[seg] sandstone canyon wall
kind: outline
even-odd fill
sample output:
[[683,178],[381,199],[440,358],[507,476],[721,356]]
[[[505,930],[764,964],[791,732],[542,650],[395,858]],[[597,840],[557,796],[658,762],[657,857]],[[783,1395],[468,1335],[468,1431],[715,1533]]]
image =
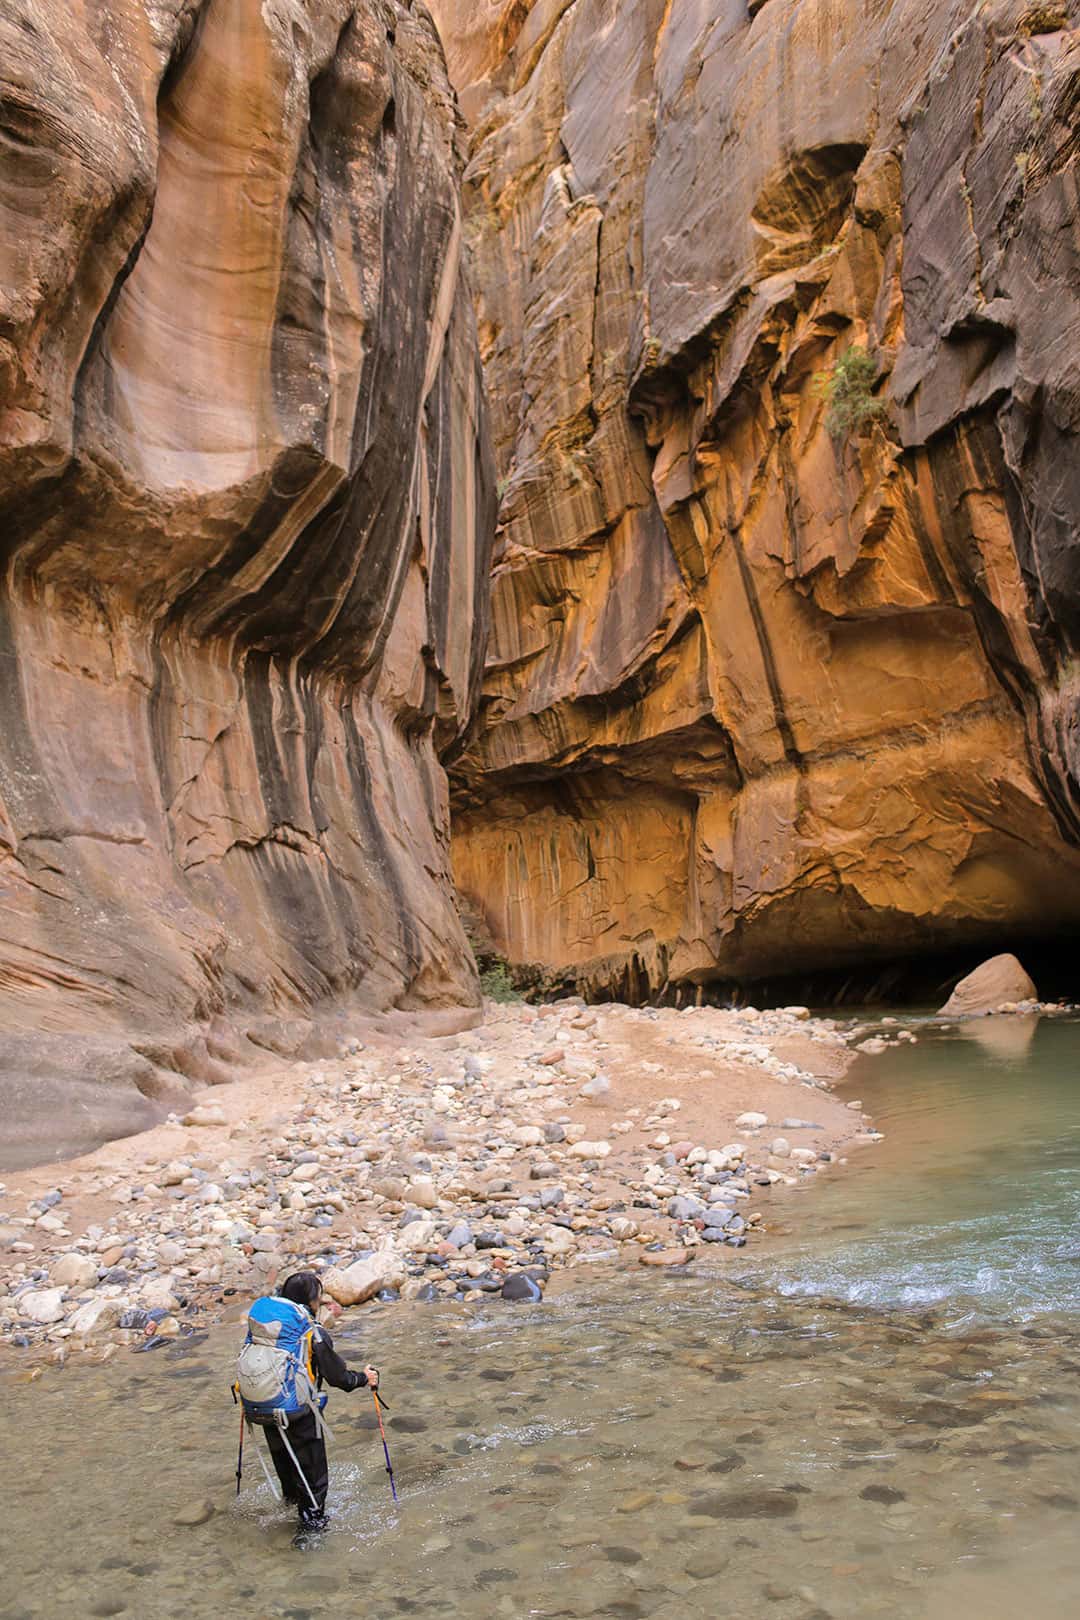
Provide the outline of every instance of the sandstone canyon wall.
[[[465,199],[502,497],[490,649],[478,733],[455,766],[455,876],[505,954],[602,992],[763,975],[1072,929],[1080,919],[1080,457],[1080,37],[1077,6],[902,0],[434,0],[470,137]],[[870,357],[855,432],[833,432],[835,366],[852,347]]]
[[292,1050],[311,1006],[332,996],[375,1005],[476,1001],[476,976],[448,882],[447,784],[439,760],[466,728],[482,668],[494,503],[472,306],[463,277],[454,104],[438,39],[423,6],[393,0],[10,0],[0,10],[0,481],[4,570],[0,604],[0,1072],[7,1140],[67,1140],[75,1116],[88,1138],[137,1125],[260,1042]]

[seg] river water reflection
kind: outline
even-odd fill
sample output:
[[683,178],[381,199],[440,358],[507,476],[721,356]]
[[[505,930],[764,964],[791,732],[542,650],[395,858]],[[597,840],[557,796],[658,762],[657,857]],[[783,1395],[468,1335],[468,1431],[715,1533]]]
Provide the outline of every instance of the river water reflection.
[[[933,1131],[902,1086],[933,1067],[924,1041],[900,1073],[886,1059],[856,1080],[889,1135],[849,1176],[789,1202],[791,1234],[761,1246],[752,1269],[742,1253],[682,1275],[575,1276],[572,1290],[537,1307],[374,1307],[339,1336],[351,1360],[377,1359],[394,1412],[388,1432],[402,1501],[392,1509],[372,1414],[362,1394],[333,1397],[332,1528],[316,1552],[293,1551],[290,1521],[250,1462],[239,1503],[232,1493],[236,1432],[227,1388],[236,1329],[142,1357],[124,1353],[105,1368],[72,1367],[30,1384],[4,1376],[0,1432],[8,1489],[0,1617],[291,1617],[586,1617],[716,1620],[716,1616],[936,1620],[963,1613],[1062,1620],[1080,1610],[1080,1319],[1072,1292],[1040,1284],[1009,1310],[1009,1273],[976,1300],[969,1287],[974,1239],[952,1228],[986,1221],[991,1137],[1012,1160],[1005,1183],[1031,1259],[1039,1242],[1064,1244],[1077,1145],[1070,1091],[1061,1080],[1062,1133],[1038,1122],[1043,1098],[1028,1098],[1027,1148],[1015,1136],[1018,1107],[1001,1099],[981,1109],[986,1151],[956,1140],[949,1073],[968,1098],[992,1060],[977,1046],[943,1043],[939,1109],[952,1123]],[[894,1234],[902,1208],[920,1214],[919,1256],[932,1244],[952,1253],[958,1288],[948,1291],[945,1270],[907,1296]],[[953,1142],[954,1186],[940,1190],[916,1143]],[[1076,1060],[1076,1025],[1050,1035],[1054,1064]],[[1054,1214],[1020,1198],[1045,1173]],[[197,1526],[175,1522],[204,1497],[216,1511]],[[877,1295],[860,1285],[879,1269],[890,1278]]]

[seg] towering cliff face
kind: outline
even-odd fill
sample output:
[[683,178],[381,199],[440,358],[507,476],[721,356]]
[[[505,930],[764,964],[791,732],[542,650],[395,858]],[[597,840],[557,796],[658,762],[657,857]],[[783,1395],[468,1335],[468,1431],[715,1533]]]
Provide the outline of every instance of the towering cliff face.
[[596,988],[755,975],[1074,927],[1080,917],[1080,550],[1080,205],[1077,201],[1080,56],[1076,6],[939,4],[939,0],[491,0],[434,4],[472,138],[465,199],[503,499],[491,642],[479,734],[456,767],[455,875],[510,958],[572,973]]
[[447,877],[447,802],[439,755],[455,745],[472,712],[482,663],[493,513],[473,313],[462,275],[454,108],[438,38],[423,6],[403,0],[11,0],[0,17],[0,478],[4,571],[0,605],[0,1057],[7,1129],[32,1134],[57,1098],[105,1131],[132,1124],[237,1053],[239,1035],[294,1042],[298,1017],[323,997],[351,995],[373,1004],[474,1000],[477,986]]

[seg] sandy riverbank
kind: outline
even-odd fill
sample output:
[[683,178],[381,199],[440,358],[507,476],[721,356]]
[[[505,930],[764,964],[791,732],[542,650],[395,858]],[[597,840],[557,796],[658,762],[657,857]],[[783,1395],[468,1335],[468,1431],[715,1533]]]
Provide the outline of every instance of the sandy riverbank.
[[701,1244],[741,1248],[767,1228],[773,1190],[825,1172],[855,1143],[873,1140],[868,1119],[829,1091],[851,1061],[850,1033],[804,1010],[587,1008],[572,1001],[541,1008],[489,1005],[482,1025],[457,1034],[430,1034],[431,1023],[399,1015],[362,1024],[335,1061],[280,1064],[198,1098],[192,1113],[73,1161],[8,1175],[0,1193],[0,1346],[59,1360],[76,1351],[102,1356],[188,1332],[303,1262],[330,1267],[328,1286],[346,1304],[383,1286],[412,1298],[500,1291],[508,1275],[528,1269],[536,1278],[589,1263],[679,1263]]

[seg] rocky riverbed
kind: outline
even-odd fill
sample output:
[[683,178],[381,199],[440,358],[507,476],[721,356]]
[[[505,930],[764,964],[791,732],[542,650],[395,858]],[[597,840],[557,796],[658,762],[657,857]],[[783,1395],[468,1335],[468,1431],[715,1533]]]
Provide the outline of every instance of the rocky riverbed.
[[770,1195],[835,1165],[849,1146],[876,1140],[868,1117],[830,1093],[857,1043],[911,1038],[902,1030],[871,1036],[805,1010],[647,1009],[566,1001],[543,1007],[488,1004],[482,1024],[455,1035],[431,1035],[399,1018],[360,1024],[333,1061],[289,1065],[204,1093],[186,1115],[73,1162],[9,1176],[0,1190],[0,1344],[60,1362],[74,1351],[105,1359],[124,1345],[142,1350],[191,1333],[289,1270],[308,1263],[325,1270],[326,1291],[345,1306],[372,1298],[535,1299],[557,1272],[592,1264],[686,1265],[706,1245],[713,1254],[743,1247],[767,1229]]

